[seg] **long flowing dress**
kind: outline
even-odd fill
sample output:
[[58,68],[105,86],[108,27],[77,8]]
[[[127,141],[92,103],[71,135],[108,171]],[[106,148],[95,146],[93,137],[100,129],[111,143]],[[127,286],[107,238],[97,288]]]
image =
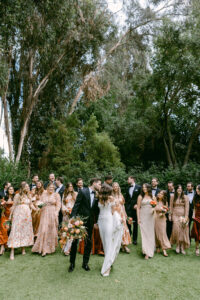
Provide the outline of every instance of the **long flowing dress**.
[[[75,201],[70,193],[69,193],[65,199],[63,196],[62,203],[62,210],[63,218],[63,222],[68,222],[70,218],[70,215],[72,211],[73,207],[75,203]],[[72,241],[70,240],[68,240],[65,245],[64,244],[63,250],[66,254],[67,251],[69,254],[71,247]],[[77,197],[78,192],[75,192]]]
[[105,203],[105,205],[99,202],[98,204],[100,211],[98,222],[101,239],[103,244],[104,252],[105,255],[103,265],[101,271],[102,276],[109,268],[110,268],[114,262],[119,252],[121,246],[123,231],[123,226],[121,220],[121,218],[118,212],[114,212],[114,214],[112,214],[112,206],[115,204],[110,202]]
[[49,194],[48,191],[44,191],[41,197],[40,201],[46,205],[41,208],[41,213],[40,224],[38,229],[38,233],[36,241],[32,249],[32,252],[45,253],[51,253],[55,252],[55,250],[58,244],[58,215],[61,205],[60,194],[56,193]]
[[195,218],[193,220],[193,227],[191,233],[191,238],[194,238],[196,242],[197,241],[200,241],[200,203],[196,203],[195,206]]
[[129,230],[127,224],[127,215],[125,210],[124,201],[125,203],[124,198],[122,194],[118,196],[113,196],[114,198],[115,204],[116,204],[120,206],[120,214],[122,218],[123,228],[122,245],[125,246],[131,244],[131,238]]
[[148,255],[146,256],[152,257],[154,256],[155,246],[155,229],[154,225],[155,221],[154,220],[154,211],[150,203],[150,201],[152,200],[143,198],[141,202],[140,215],[140,221],[141,221],[140,225],[142,244],[142,250],[143,254]]
[[[37,211],[39,210],[34,211],[33,209],[32,214],[32,221],[33,227],[34,237],[37,237],[40,221],[41,214],[41,210]],[[41,195],[36,195],[33,199],[32,197],[32,202],[35,208],[37,209],[39,204],[41,204],[40,197],[41,199]]]
[[9,248],[14,248],[25,247],[33,245],[34,240],[33,229],[32,224],[31,211],[30,207],[32,203],[30,197],[24,194],[23,195],[17,194],[14,198],[14,203],[11,209],[12,225],[10,234],[8,239],[8,243],[7,243]]
[[183,246],[185,250],[187,248],[190,246],[189,231],[189,226],[183,226],[180,221],[180,217],[188,217],[189,215],[189,200],[186,196],[184,200],[178,199],[174,202],[172,198],[170,204],[170,212],[171,210],[173,224],[172,233],[170,240],[171,244],[180,244],[180,242]]
[[0,222],[0,245],[6,245],[8,240],[8,230],[5,223],[9,220],[10,212],[11,206],[12,208],[13,203],[6,203],[5,206],[5,210],[3,214],[1,215]]
[[171,247],[171,245],[167,236],[166,229],[166,219],[167,221],[165,214],[162,214],[161,211],[163,207],[164,204],[160,201],[159,201],[155,209],[156,214],[155,215],[155,228],[156,246],[157,248],[161,248],[164,250],[170,249]]

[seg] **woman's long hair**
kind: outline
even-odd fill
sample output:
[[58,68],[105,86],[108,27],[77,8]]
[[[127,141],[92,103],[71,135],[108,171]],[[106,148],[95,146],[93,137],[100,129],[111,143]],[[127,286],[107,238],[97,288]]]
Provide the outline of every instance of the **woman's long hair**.
[[121,189],[118,182],[113,182],[112,187],[112,189],[115,184],[118,185],[118,192],[115,194],[114,190],[112,190],[112,196],[115,196],[117,194],[118,197],[122,195],[121,190]]
[[[200,194],[199,196],[196,192],[195,195],[193,199],[194,208],[198,203],[199,205],[200,202]],[[199,192],[200,190],[200,184],[198,185],[197,186],[196,188],[198,189]]]
[[41,183],[41,187],[39,188],[38,189],[36,185],[36,188],[35,195],[40,196],[41,196],[41,195],[44,191],[44,187],[43,182],[44,181],[40,180],[37,182]]
[[9,198],[10,196],[13,202],[13,200],[15,195],[15,191],[12,195],[9,195],[9,189],[13,188],[12,189],[14,190],[13,186],[10,186],[7,190],[7,194],[5,198],[6,202]]
[[152,198],[152,190],[151,185],[147,183],[143,183],[141,190],[141,195],[143,199],[145,195],[145,194],[143,190],[143,187],[144,185],[147,189],[148,196]]
[[112,187],[107,184],[103,184],[101,187],[99,194],[99,196],[98,196],[101,203],[103,203],[105,206],[105,204],[108,200],[111,195],[112,195],[112,191],[113,191]]
[[[161,200],[165,206],[167,202],[167,194],[166,190],[160,190],[159,193],[161,193],[162,191],[163,195],[163,199]],[[159,201],[158,197],[156,197],[157,199],[157,201]]]
[[[66,187],[64,191],[63,197],[64,201],[68,195],[71,194],[73,200],[75,201],[76,199],[76,194],[74,190],[73,184],[70,182],[69,181],[66,185]],[[70,184],[72,186],[73,190],[70,192],[69,190]]]
[[174,197],[174,201],[175,203],[178,198],[178,195],[177,190],[181,187],[182,188],[182,192],[180,198],[180,199],[183,203],[185,200],[185,195],[181,184],[178,184],[175,189]]

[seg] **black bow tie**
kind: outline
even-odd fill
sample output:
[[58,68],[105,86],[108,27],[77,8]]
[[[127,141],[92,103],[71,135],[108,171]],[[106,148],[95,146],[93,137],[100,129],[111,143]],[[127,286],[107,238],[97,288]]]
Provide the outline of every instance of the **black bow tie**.
[[95,194],[95,191],[92,191],[91,194]]
[[133,185],[131,185],[130,188],[135,186]]
[[152,190],[156,191],[158,189],[154,188]]
[[188,194],[193,194],[193,192],[188,192]]

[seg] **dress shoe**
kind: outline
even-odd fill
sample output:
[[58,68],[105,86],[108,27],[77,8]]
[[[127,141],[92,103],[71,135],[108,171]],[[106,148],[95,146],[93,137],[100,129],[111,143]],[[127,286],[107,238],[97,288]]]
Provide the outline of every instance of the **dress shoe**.
[[74,264],[71,263],[69,267],[68,272],[73,272],[74,268],[75,268]]
[[84,264],[83,263],[82,268],[86,270],[84,271],[90,271],[90,269],[88,265],[89,264]]
[[137,241],[133,241],[133,245],[137,245]]

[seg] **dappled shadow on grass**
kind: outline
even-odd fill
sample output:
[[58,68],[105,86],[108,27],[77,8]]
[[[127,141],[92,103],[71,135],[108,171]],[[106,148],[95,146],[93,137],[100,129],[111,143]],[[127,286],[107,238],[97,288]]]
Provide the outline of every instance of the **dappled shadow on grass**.
[[186,256],[176,254],[174,249],[168,251],[170,257],[166,258],[161,254],[155,254],[154,258],[146,261],[141,253],[141,242],[136,246],[130,246],[131,254],[120,253],[108,278],[103,278],[100,274],[100,272],[104,257],[92,254],[89,265],[92,271],[87,272],[82,269],[82,255],[77,254],[76,266],[73,273],[68,273],[69,261],[69,257],[65,257],[58,248],[53,255],[48,255],[44,258],[37,254],[32,254],[29,248],[26,255],[22,256],[20,250],[16,251],[15,261],[9,261],[9,252],[0,258],[1,277],[0,284],[0,300],[21,299],[33,300],[43,299],[41,300],[51,299],[61,300],[72,299],[101,299],[105,298],[110,299],[164,299],[199,299],[199,287],[200,277],[199,273],[200,257],[195,257],[195,247],[193,241],[192,246],[188,251]]

